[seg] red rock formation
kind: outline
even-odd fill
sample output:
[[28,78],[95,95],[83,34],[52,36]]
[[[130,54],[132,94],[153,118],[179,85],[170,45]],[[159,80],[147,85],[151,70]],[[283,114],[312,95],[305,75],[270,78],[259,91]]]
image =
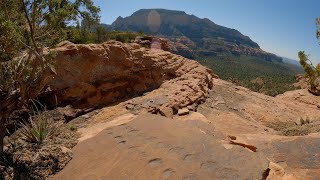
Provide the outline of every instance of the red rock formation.
[[134,43],[136,43],[144,47],[150,48],[153,49],[152,46],[154,44],[160,43],[159,44],[160,48],[155,48],[157,49],[161,49],[165,51],[171,51],[170,47],[169,47],[167,39],[151,36],[140,36],[136,38],[133,42]]
[[65,105],[70,104],[78,108],[88,108],[103,105],[110,103],[117,102],[123,98],[135,96],[159,88],[156,92],[159,94],[155,97],[163,102],[152,100],[148,103],[137,104],[137,107],[148,109],[148,111],[154,111],[161,106],[170,107],[177,106],[186,106],[204,98],[212,86],[212,78],[217,76],[210,70],[202,66],[196,62],[168,52],[160,50],[152,50],[142,47],[136,43],[126,44],[115,41],[111,41],[101,44],[78,45],[68,42],[61,43],[53,50],[57,52],[56,60],[55,58],[57,75],[48,85],[51,97],[48,101],[52,104]]
[[153,49],[152,45],[157,43],[158,42],[160,47],[155,49],[161,49],[165,51],[168,51],[175,54],[181,55],[187,58],[192,58],[194,57],[194,53],[192,49],[193,48],[197,47],[196,46],[191,40],[186,37],[168,39],[166,38],[162,38],[151,36],[144,36],[142,37],[137,37],[133,42],[145,47]]

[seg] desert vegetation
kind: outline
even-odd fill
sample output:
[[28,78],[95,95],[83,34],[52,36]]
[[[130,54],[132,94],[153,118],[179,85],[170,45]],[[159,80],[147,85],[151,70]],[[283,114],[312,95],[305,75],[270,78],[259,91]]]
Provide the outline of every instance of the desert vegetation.
[[70,149],[76,145],[78,136],[76,132],[71,130],[68,126],[62,124],[62,121],[55,121],[49,117],[46,113],[37,113],[30,117],[30,123],[22,123],[21,125],[17,125],[18,130],[5,139],[5,148],[0,161],[0,179],[42,179],[54,174],[62,169],[72,158],[72,152]]
[[281,122],[281,121],[265,123],[267,124],[265,125],[279,132],[279,134],[286,136],[302,136],[307,135],[313,133],[319,133],[320,131],[320,127],[319,120],[317,119],[312,119],[308,117],[302,117],[295,122]]
[[[16,108],[28,103],[28,101],[34,98],[43,90],[46,83],[49,79],[45,77],[49,74],[56,74],[51,61],[54,54],[49,52],[45,52],[45,47],[52,47],[65,38],[66,30],[66,25],[75,21],[80,17],[85,19],[92,24],[99,21],[99,8],[95,7],[91,1],[85,1],[81,0],[73,1],[60,0],[56,1],[47,1],[3,0],[0,5],[1,12],[0,13],[1,25],[0,23],[1,39],[0,47],[1,55],[1,100],[1,119],[2,125],[6,115]],[[10,100],[17,97],[21,97],[21,100],[16,99]],[[19,94],[13,97],[13,93]],[[17,102],[12,105],[12,101]]]
[[[46,88],[45,85],[56,72],[52,60],[55,55],[47,49],[53,47],[58,43],[67,38],[68,26],[75,23],[80,19],[85,19],[88,24],[96,24],[99,20],[99,8],[93,5],[92,0],[77,0],[73,1],[63,0],[41,1],[25,0],[4,0],[0,2],[0,105],[0,152],[1,162],[12,167],[16,166],[12,162],[20,163],[16,160],[8,162],[7,153],[13,157],[18,146],[14,143],[8,146],[10,149],[3,152],[3,139],[7,132],[7,120],[13,112],[22,108],[29,108],[31,101],[35,98]],[[26,146],[31,146],[30,152],[34,151],[35,146],[32,144],[42,144],[46,139],[50,139],[56,130],[47,120],[38,115],[34,121],[32,118],[28,124],[22,124],[22,130],[19,137],[27,141],[29,145],[21,144],[22,149],[20,153],[22,155]],[[20,169],[21,173],[24,170]]]
[[305,72],[305,77],[306,77],[309,84],[309,92],[310,92],[315,95],[319,96],[320,94],[320,64],[318,64],[315,68],[312,63],[307,56],[304,51],[300,51],[298,55],[299,55],[300,63],[303,68]]
[[[300,51],[298,54],[300,61],[299,61],[301,65],[305,72],[305,77],[306,77],[308,82],[309,88],[308,87],[309,92],[315,95],[320,96],[320,63],[315,66],[313,64],[309,59],[309,57],[304,51]],[[316,24],[317,28],[316,33],[316,37],[319,41],[320,37],[320,18],[316,18]]]
[[142,32],[137,32],[121,31],[107,30],[106,28],[99,25],[95,26],[96,27],[91,28],[87,26],[82,26],[78,25],[74,27],[68,27],[67,40],[76,44],[100,43],[110,40],[114,40],[126,43],[133,41],[137,36],[142,36],[145,34]]
[[298,67],[279,62],[274,62],[266,61],[257,57],[243,56],[236,56],[228,54],[221,54],[220,56],[204,57],[199,57],[198,60],[201,64],[206,66],[210,68],[219,75],[220,78],[226,80],[230,81],[238,85],[246,87],[254,91],[266,94],[271,96],[275,96],[283,93],[287,91],[293,90],[296,88],[292,84],[296,82],[296,74],[302,73],[302,70]]
[[21,139],[27,142],[31,143],[40,144],[44,143],[47,139],[51,138],[54,136],[58,135],[59,131],[61,127],[61,122],[49,122],[43,114],[38,114],[33,117],[35,118],[30,117],[30,123],[22,123],[20,133]]

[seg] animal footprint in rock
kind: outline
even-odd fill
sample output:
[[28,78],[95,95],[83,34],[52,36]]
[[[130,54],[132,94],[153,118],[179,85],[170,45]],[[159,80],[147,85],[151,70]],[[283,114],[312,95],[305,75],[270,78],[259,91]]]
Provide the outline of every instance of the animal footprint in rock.
[[132,130],[136,130],[134,128],[128,125],[129,126],[125,126],[125,130],[128,135],[130,132],[135,132]]
[[140,131],[137,129],[131,128],[133,129],[128,129],[128,134],[131,135],[138,135],[136,134]]
[[145,140],[151,142],[155,141],[157,138],[155,137],[146,137]]
[[141,132],[140,131],[137,135],[138,137],[142,137],[142,138],[147,136],[145,133]]
[[181,156],[181,158],[183,158],[184,150],[184,148],[178,146],[176,147],[170,148],[168,152],[170,156],[171,155],[175,155],[174,154]]
[[106,132],[107,134],[112,135],[113,135],[113,129],[108,129]]
[[165,148],[166,147],[165,143],[161,142],[159,142],[155,145],[159,148]]
[[163,175],[163,179],[169,179],[175,175],[175,171],[173,169],[169,168],[165,170],[164,170],[162,174]]
[[122,136],[120,135],[116,136],[114,136],[114,139],[118,140],[122,138]]
[[128,148],[128,153],[133,153],[138,152],[138,150],[139,146],[132,146]]
[[122,139],[124,138],[120,135],[116,136],[114,136],[114,138],[117,142],[119,145],[124,145],[128,142],[127,141]]
[[119,127],[128,127],[127,123],[122,123],[124,124],[120,124]]
[[220,165],[213,161],[208,161],[201,164],[201,169],[202,169],[211,173],[214,173],[220,180],[220,178],[229,179],[234,179],[234,177],[238,177],[240,172],[236,169],[232,168],[224,167]]
[[137,153],[140,160],[146,160],[148,158],[148,154],[144,151],[142,150],[140,146],[132,146],[128,148],[128,152],[131,153]]
[[188,154],[184,156],[183,159],[184,161],[189,162],[193,162],[197,160],[198,160],[198,156],[194,154]]
[[148,154],[147,153],[143,151],[139,151],[139,155],[141,160],[145,160],[148,156]]
[[155,168],[161,166],[163,163],[162,159],[158,158],[153,159],[149,160],[149,162],[148,163],[151,168]]
[[205,161],[207,162],[203,162],[200,167],[202,167],[200,168],[206,171],[215,171],[217,168],[217,163],[213,161]]
[[182,179],[187,180],[195,180],[199,179],[198,175],[194,173],[191,173],[187,175]]

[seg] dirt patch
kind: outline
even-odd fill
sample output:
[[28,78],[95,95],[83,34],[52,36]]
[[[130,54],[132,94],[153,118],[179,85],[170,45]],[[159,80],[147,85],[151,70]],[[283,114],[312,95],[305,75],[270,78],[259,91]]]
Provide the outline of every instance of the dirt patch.
[[78,134],[74,131],[72,131],[66,127],[63,127],[59,135],[46,140],[42,145],[27,143],[19,139],[15,140],[11,139],[9,144],[5,147],[4,156],[0,162],[0,179],[10,180],[13,179],[44,179],[58,172],[64,168],[68,162],[72,159],[73,153],[71,150],[77,143]]

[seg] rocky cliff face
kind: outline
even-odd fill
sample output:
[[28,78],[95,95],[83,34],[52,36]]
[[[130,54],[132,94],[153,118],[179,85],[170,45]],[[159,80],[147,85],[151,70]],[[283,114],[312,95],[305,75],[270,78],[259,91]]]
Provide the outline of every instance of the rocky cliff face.
[[102,44],[78,45],[68,42],[61,43],[53,50],[57,53],[56,60],[55,58],[57,75],[48,85],[48,93],[51,96],[42,95],[42,97],[53,97],[45,100],[51,104],[66,105],[70,104],[75,107],[84,108],[94,107],[117,102],[125,98],[141,95],[151,90],[157,89],[162,92],[148,101],[132,104],[139,109],[145,109],[150,112],[155,112],[161,107],[171,108],[175,106],[186,106],[200,101],[205,97],[212,85],[212,78],[217,76],[210,70],[202,66],[195,61],[161,50],[144,48],[135,43],[125,44],[115,41],[110,41]]
[[194,57],[194,55],[207,56],[215,55],[222,52],[238,55],[247,55],[259,57],[269,61],[282,61],[282,58],[276,56],[276,55],[265,52],[261,50],[258,44],[253,41],[247,36],[245,36],[238,31],[234,29],[227,28],[216,24],[206,18],[201,19],[193,15],[189,15],[182,11],[177,11],[161,9],[142,9],[125,18],[119,17],[111,26],[114,30],[135,31],[143,31],[149,34],[154,34],[165,37],[171,40],[176,47],[178,54]]

